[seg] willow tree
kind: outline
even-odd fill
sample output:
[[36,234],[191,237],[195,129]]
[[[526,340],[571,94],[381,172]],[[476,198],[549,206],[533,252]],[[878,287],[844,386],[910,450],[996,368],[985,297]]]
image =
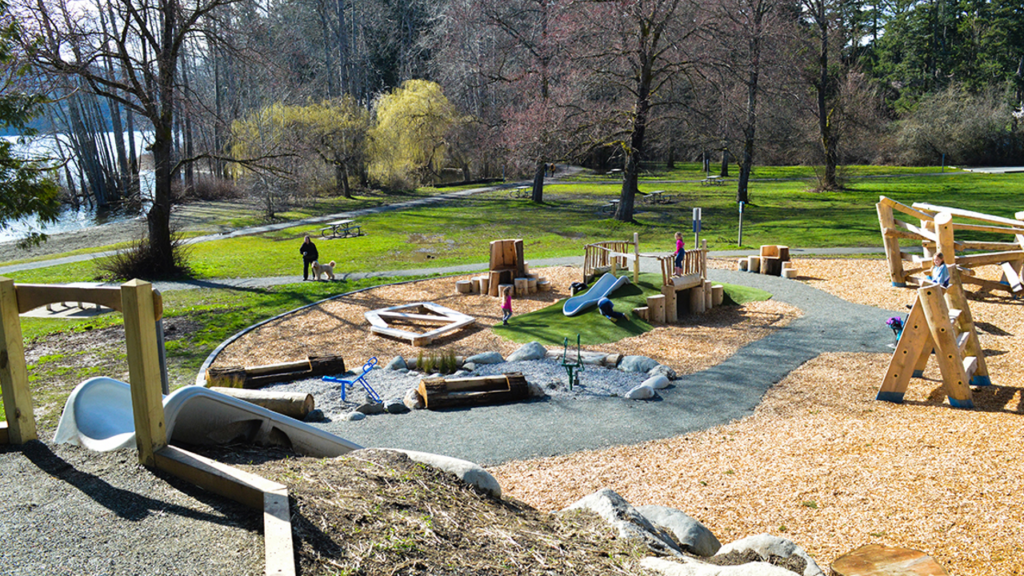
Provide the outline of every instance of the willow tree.
[[374,125],[370,132],[368,169],[371,179],[390,187],[414,186],[426,182],[429,176],[438,174],[443,167],[447,158],[448,143],[446,136],[453,125],[460,121],[455,108],[451,105],[438,84],[424,80],[410,80],[379,98],[374,107]]

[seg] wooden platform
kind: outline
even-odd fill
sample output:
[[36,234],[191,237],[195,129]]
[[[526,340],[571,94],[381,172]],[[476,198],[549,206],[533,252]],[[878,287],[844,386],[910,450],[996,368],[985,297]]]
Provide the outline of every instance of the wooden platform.
[[[371,327],[371,331],[378,334],[408,340],[415,346],[426,346],[438,337],[474,324],[476,318],[432,302],[421,302],[369,311],[364,314]],[[403,323],[410,326],[419,324],[440,325],[440,327],[421,333],[394,327],[391,323]]]

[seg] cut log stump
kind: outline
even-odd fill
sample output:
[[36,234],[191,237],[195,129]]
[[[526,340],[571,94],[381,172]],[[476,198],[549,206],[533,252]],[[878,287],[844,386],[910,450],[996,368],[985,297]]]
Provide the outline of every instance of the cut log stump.
[[308,356],[306,360],[268,365],[247,367],[235,367],[213,368],[208,369],[206,373],[207,386],[221,386],[251,389],[257,389],[271,384],[346,372],[344,361],[341,356]]
[[255,390],[221,387],[213,387],[210,389],[226,395],[258,405],[272,411],[297,419],[302,420],[315,408],[314,397],[308,393]]

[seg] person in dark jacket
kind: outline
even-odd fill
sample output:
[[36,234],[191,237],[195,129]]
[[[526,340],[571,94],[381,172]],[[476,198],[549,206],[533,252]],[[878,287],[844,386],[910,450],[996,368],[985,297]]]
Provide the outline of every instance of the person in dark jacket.
[[319,256],[315,244],[311,241],[310,236],[306,235],[299,251],[303,259],[303,279],[304,281],[308,280],[309,268],[311,263],[318,260]]

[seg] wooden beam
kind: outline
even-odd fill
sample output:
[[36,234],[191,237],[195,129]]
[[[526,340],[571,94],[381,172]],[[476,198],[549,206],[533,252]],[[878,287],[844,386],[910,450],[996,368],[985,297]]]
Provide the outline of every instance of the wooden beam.
[[967,267],[975,267],[987,265],[1000,264],[1007,262],[1011,262],[1024,260],[1024,251],[1011,251],[1009,252],[997,252],[962,256],[957,259],[957,264]]
[[157,346],[156,323],[154,307],[154,291],[151,283],[135,279],[121,285],[121,289],[132,403],[135,424],[136,438],[140,462],[148,467],[155,464],[155,452],[167,445],[161,389],[161,371]]
[[21,444],[37,438],[33,406],[29,385],[24,352],[24,344],[19,313],[17,288],[13,280],[0,276],[0,386],[8,427],[8,441],[13,444]]
[[885,205],[892,210],[898,211],[921,220],[932,220],[932,214],[918,210],[884,196],[880,196],[879,204]]
[[1011,219],[1000,217],[972,211],[924,203],[914,203],[913,207],[924,211],[936,213],[941,212],[949,212],[951,215],[980,221],[995,224],[1004,224],[1014,226],[1020,226],[1022,222]]
[[978,286],[984,291],[1000,290],[1012,294],[1013,292],[1011,287],[1007,284],[990,280],[969,276],[965,276],[961,279],[963,283]]
[[893,220],[897,228],[901,228],[918,237],[922,240],[929,240],[933,242],[938,241],[935,233],[929,230],[898,220]]
[[1016,292],[1022,290],[1021,278],[1014,266],[1008,262],[1001,263],[1002,272],[1012,292]]
[[954,223],[953,226],[955,230],[964,230],[984,232],[997,233],[1012,234],[1016,235],[1020,234],[1024,234],[1024,228],[1018,227],[1011,228],[987,225],[983,225],[962,223]]
[[290,507],[287,489],[283,487],[278,490],[264,492],[264,529],[265,551],[265,576],[295,576],[296,572],[294,556],[294,548],[290,515]]
[[884,237],[889,238],[925,241],[929,239],[919,234],[894,228],[883,228],[882,231]]
[[950,286],[945,295],[950,307],[961,310],[955,321],[957,327],[962,334],[967,335],[967,339],[962,351],[963,355],[976,357],[976,368],[972,373],[967,374],[968,384],[976,386],[985,386],[991,384],[984,352],[979,340],[967,298],[962,286],[960,270],[951,267],[950,272],[951,279]]
[[411,314],[388,311],[381,311],[377,313],[379,317],[384,318],[397,319],[412,322],[419,322],[435,324],[446,324],[451,322],[450,318],[433,315],[415,314]]

